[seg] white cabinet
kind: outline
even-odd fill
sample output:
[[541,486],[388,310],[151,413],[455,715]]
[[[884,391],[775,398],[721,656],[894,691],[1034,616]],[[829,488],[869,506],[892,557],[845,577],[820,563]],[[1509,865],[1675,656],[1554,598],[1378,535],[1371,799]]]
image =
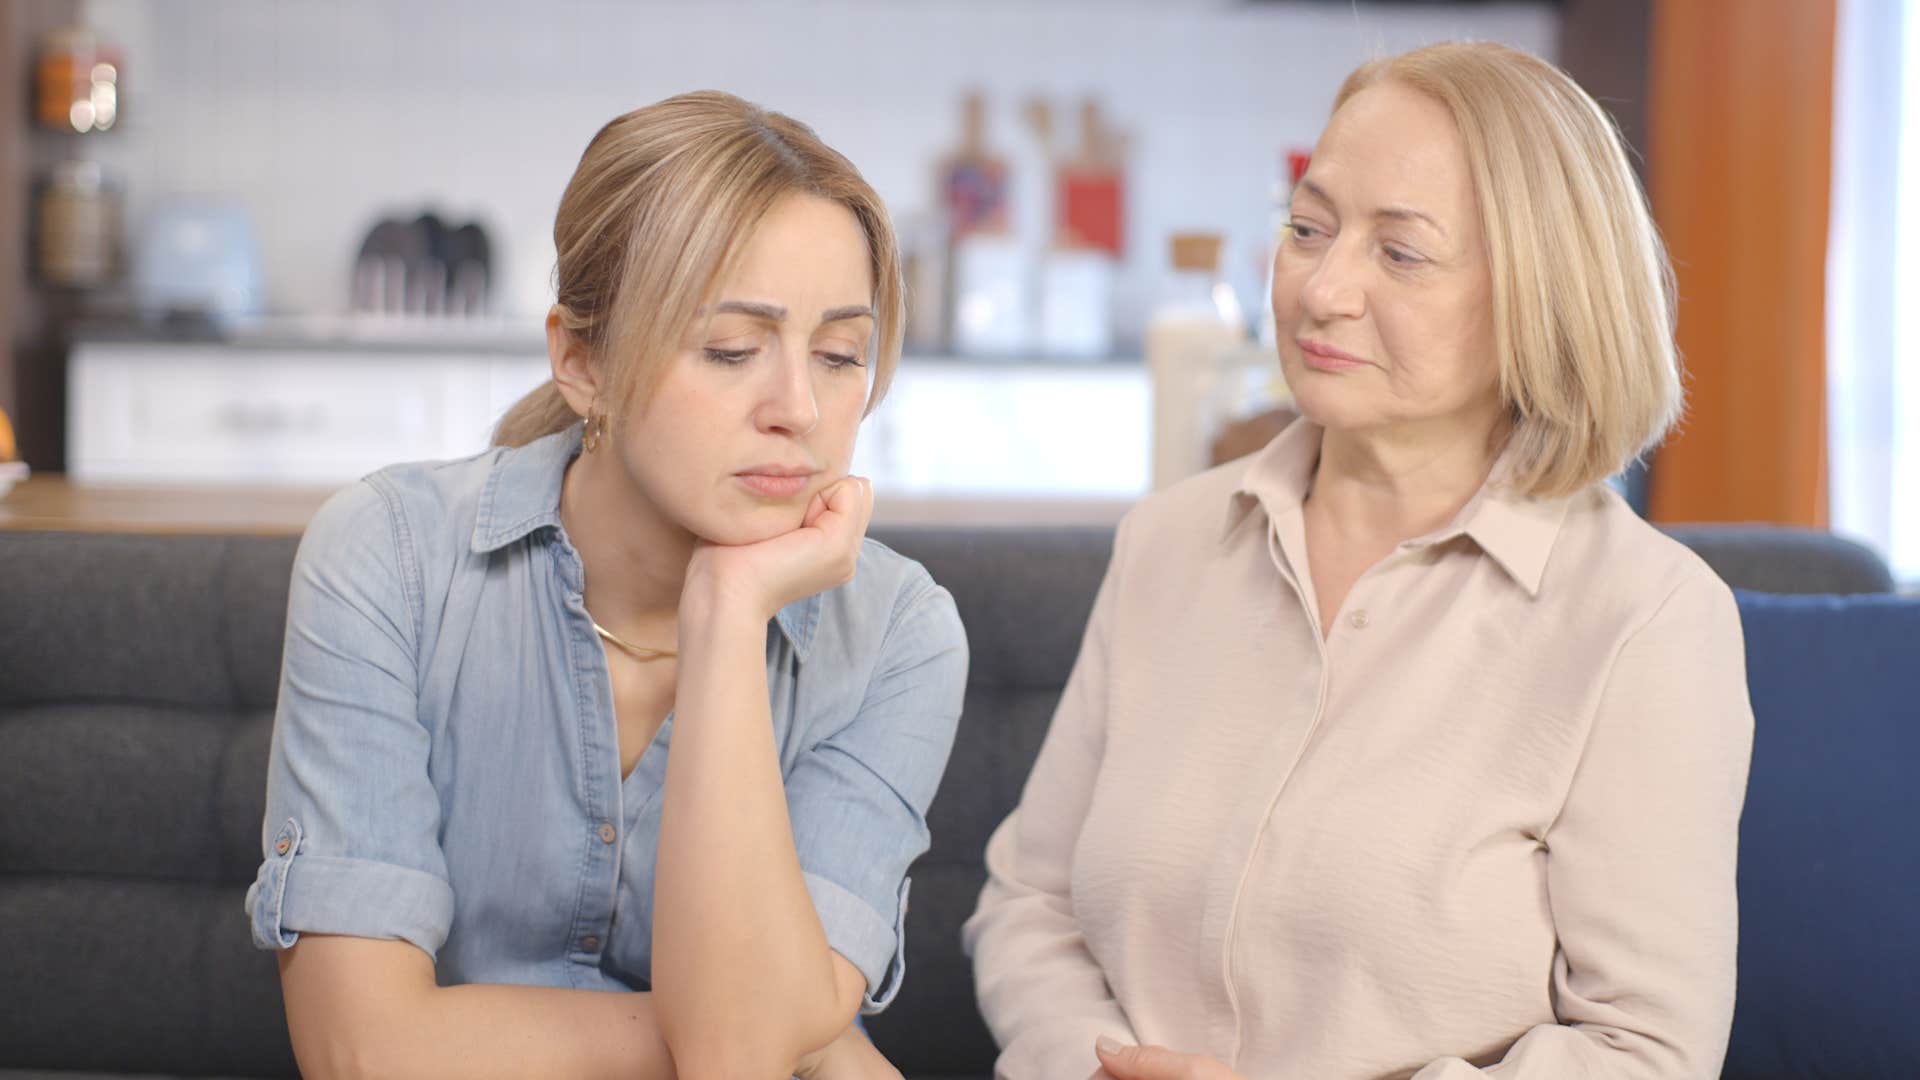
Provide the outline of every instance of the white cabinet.
[[68,473],[78,481],[116,483],[227,483],[301,486],[341,484],[393,462],[467,456],[484,448],[492,424],[513,399],[546,378],[546,358],[501,354],[227,347],[215,345],[90,342],[77,345],[70,359]]
[[[68,472],[79,482],[118,484],[223,484],[303,487],[343,484],[393,462],[463,457],[484,450],[492,427],[507,407],[548,377],[547,359],[533,350],[462,351],[414,348],[278,346],[92,341],[77,345],[70,359]],[[923,499],[1132,499],[1147,490],[1150,466],[1151,387],[1139,363],[985,362],[909,357],[902,363],[885,402],[863,425],[853,467],[886,495]]]
[[1133,499],[1150,486],[1152,390],[1142,364],[1113,362],[1088,363],[939,360],[909,357],[902,364],[886,399],[867,421],[856,448],[854,471],[872,477],[877,492],[917,497]]

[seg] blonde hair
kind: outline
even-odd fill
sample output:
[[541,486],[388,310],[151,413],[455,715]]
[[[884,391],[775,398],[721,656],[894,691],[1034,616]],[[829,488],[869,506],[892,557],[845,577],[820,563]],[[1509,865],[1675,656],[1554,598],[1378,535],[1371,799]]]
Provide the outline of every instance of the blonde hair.
[[1547,62],[1510,48],[1486,43],[1446,43],[1367,63],[1347,78],[1336,99],[1335,110],[1360,91],[1383,82],[1398,83],[1436,100],[1449,110],[1464,142],[1490,264],[1500,392],[1511,416],[1509,471],[1500,480],[1525,496],[1548,498],[1570,494],[1613,474],[1660,441],[1682,413],[1683,393],[1673,331],[1675,294],[1672,270],[1621,138],[1609,117],[1569,76]]
[[[650,385],[713,286],[724,276],[765,214],[787,195],[804,194],[840,203],[853,214],[865,237],[871,263],[876,319],[868,412],[883,398],[901,351],[904,300],[897,242],[881,199],[847,159],[824,144],[808,126],[728,94],[709,91],[680,95],[622,115],[602,127],[588,145],[561,198],[553,229],[557,256],[555,310],[562,328],[582,341],[601,368],[607,411],[615,419]],[[518,446],[563,429],[579,419],[551,379],[509,408],[494,432],[495,445]]]

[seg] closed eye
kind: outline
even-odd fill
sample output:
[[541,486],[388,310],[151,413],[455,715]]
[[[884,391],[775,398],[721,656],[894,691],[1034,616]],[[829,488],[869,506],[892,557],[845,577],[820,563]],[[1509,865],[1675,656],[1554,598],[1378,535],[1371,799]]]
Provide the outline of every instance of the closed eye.
[[704,349],[704,355],[708,361],[728,366],[739,366],[758,353],[758,348],[734,349],[724,349],[708,347]]
[[864,361],[856,355],[827,352],[819,352],[815,354],[830,367],[836,370],[851,367],[865,367]]

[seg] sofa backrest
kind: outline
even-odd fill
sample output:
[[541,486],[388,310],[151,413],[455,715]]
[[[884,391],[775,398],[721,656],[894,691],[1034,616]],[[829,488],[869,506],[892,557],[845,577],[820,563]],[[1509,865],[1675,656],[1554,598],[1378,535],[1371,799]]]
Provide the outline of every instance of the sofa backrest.
[[[241,899],[257,865],[266,762],[294,540],[283,538],[0,533],[0,976],[14,1007],[0,1010],[0,1067],[279,1077],[293,1072],[274,959],[251,948]],[[906,985],[889,1011],[868,1021],[874,1038],[908,1076],[990,1074],[995,1050],[978,1015],[958,933],[984,881],[983,852],[988,835],[1016,802],[1073,659],[1111,546],[1110,529],[875,529],[876,537],[923,563],[956,597],[973,653],[966,709],[945,781],[931,811],[933,847],[914,868]],[[1740,557],[1715,566],[1737,587],[1872,586],[1852,546],[1825,536],[1731,538],[1711,527],[1681,538],[1701,549],[1725,540]]]
[[1740,929],[1737,1004],[1725,1072],[1726,1080],[1754,1080],[1790,1076],[1904,1079],[1920,1076],[1920,931],[1920,791],[1913,774],[1920,763],[1920,598],[1888,596],[1784,596],[1741,591],[1739,598],[1756,732],[1739,851]]
[[906,1076],[990,1076],[997,1052],[976,1008],[970,963],[960,949],[960,926],[971,913],[985,879],[984,852],[989,835],[1016,804],[1074,659],[1111,549],[1111,529],[1044,529],[1040,530],[900,530],[875,534],[895,549],[920,561],[954,596],[968,635],[971,658],[965,709],[947,773],[930,812],[931,848],[915,865],[907,934],[907,979],[889,1010],[866,1021],[874,1041]]
[[1887,564],[1875,552],[1858,542],[1817,530],[1752,524],[1670,525],[1663,530],[1698,554],[1724,581],[1737,590],[1777,594],[1839,594],[1888,593],[1896,587]]
[[294,542],[289,539],[120,536],[0,533],[0,979],[10,1006],[0,1010],[0,1067],[275,1076],[293,1072],[274,958],[251,947],[241,899],[258,863],[266,761]]

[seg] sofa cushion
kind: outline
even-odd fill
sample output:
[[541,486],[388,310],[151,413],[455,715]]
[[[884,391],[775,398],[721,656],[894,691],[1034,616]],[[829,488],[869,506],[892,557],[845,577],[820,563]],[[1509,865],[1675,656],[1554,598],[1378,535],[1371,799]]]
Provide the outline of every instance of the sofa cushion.
[[1821,530],[1757,524],[1665,525],[1662,530],[1695,552],[1732,588],[1783,594],[1848,594],[1893,592],[1895,585],[1888,566],[1875,552],[1858,542]]
[[911,870],[914,882],[907,922],[907,978],[889,1010],[866,1021],[875,1043],[906,1076],[990,1075],[997,1052],[977,1009],[970,962],[961,950],[960,931],[985,882],[984,851],[989,835],[1017,802],[1077,652],[1112,545],[1112,529],[919,529],[876,530],[876,538],[926,566],[934,578],[952,592],[968,635],[971,657],[967,698],[947,771],[928,815],[933,845]]
[[295,543],[292,538],[92,535],[21,533],[6,535],[0,589],[12,609],[0,621],[0,705],[85,701],[210,708],[273,709]]
[[248,885],[259,865],[265,767],[272,726],[271,713],[94,703],[31,706],[0,711],[0,791],[7,792],[6,826],[0,829],[0,866],[6,873],[78,874]]
[[1843,1076],[1853,1078],[1920,1077],[1920,901],[1920,785],[1913,774],[1920,763],[1920,598],[1781,596],[1737,593],[1744,628],[1755,735],[1751,775],[1740,835],[1740,943],[1737,1005],[1725,1077]]
[[7,989],[8,1008],[0,1009],[0,1067],[191,1075],[212,1073],[256,1077],[295,1075],[274,957],[251,947],[244,909],[244,885],[157,881],[128,876],[0,874],[0,981]]

